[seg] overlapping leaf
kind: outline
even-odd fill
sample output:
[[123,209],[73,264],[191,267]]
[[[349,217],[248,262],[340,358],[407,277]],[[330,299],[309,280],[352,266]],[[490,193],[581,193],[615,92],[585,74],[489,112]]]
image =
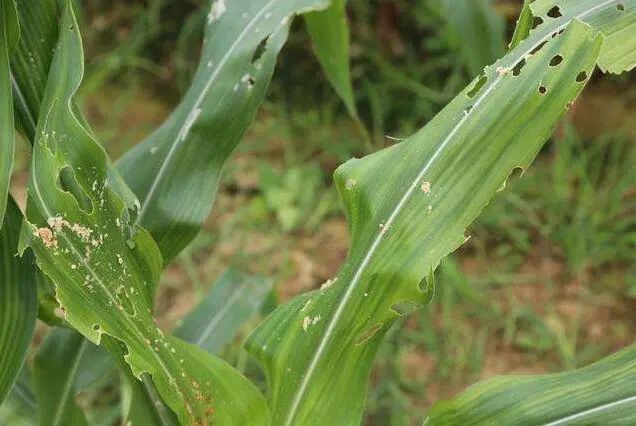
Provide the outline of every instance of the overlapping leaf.
[[12,79],[18,125],[30,140],[34,140],[39,113],[54,49],[58,38],[58,11],[57,0],[17,0],[17,4],[20,20],[21,35],[17,50],[11,55]]
[[256,388],[228,365],[204,352],[164,333],[157,327],[151,312],[153,294],[162,266],[161,254],[149,234],[133,223],[134,205],[108,182],[108,160],[104,151],[79,122],[73,111],[73,97],[79,86],[83,72],[83,53],[77,24],[69,1],[60,25],[60,40],[51,68],[34,148],[27,204],[28,223],[23,227],[22,244],[34,249],[39,267],[55,282],[57,299],[69,324],[97,344],[104,333],[119,342],[132,371],[138,377],[144,373],[151,375],[161,397],[184,424],[227,424],[231,422],[242,424],[266,424],[268,417],[267,405]]
[[[270,382],[274,424],[293,425],[313,424],[316,418],[330,424],[358,424],[361,415],[368,376],[380,340],[395,319],[414,310],[427,300],[423,277],[438,266],[439,260],[463,243],[465,230],[514,168],[528,166],[570,104],[582,90],[600,56],[607,66],[619,70],[624,66],[609,63],[617,29],[629,26],[633,16],[617,9],[618,3],[632,11],[636,2],[612,0],[599,1],[577,1],[576,13],[569,13],[566,18],[551,18],[536,29],[510,53],[490,67],[453,101],[427,126],[407,141],[363,159],[349,161],[336,172],[336,181],[347,210],[353,245],[339,274],[319,291],[303,295],[277,310],[250,338],[247,348],[262,362]],[[620,43],[631,44],[633,37]],[[609,41],[603,44],[604,33]]]
[[632,346],[618,353],[585,368],[576,371],[542,376],[515,376],[495,378],[469,388],[466,392],[451,401],[443,401],[436,404],[429,413],[429,417],[425,424],[430,426],[441,425],[484,425],[503,424],[512,426],[541,425],[587,425],[636,424],[636,346]]
[[15,151],[13,103],[11,93],[11,75],[9,59],[9,53],[18,41],[19,35],[19,25],[14,2],[10,0],[0,0],[0,92],[3,96],[0,100],[0,223],[2,223],[5,213],[10,181],[13,165]]
[[35,394],[40,425],[55,426],[81,426],[87,424],[84,414],[75,402],[75,380],[80,364],[81,359],[88,343],[82,336],[71,330],[59,328],[52,331],[46,338],[40,347],[34,361],[33,373]]
[[211,3],[205,34],[202,57],[191,86],[180,104],[163,125],[119,161],[118,166],[127,182],[142,202],[138,222],[150,231],[160,248],[166,263],[182,250],[196,235],[212,206],[222,166],[245,132],[263,99],[274,69],[277,56],[287,37],[290,22],[294,15],[327,7],[330,0],[261,0],[238,2],[216,0]]
[[28,256],[22,259],[17,257],[18,239],[22,216],[16,205],[10,197],[4,222],[0,230],[0,404],[16,379],[24,361],[34,328],[37,306],[34,271],[32,258]]
[[188,315],[184,319],[179,328],[175,331],[175,335],[212,353],[218,353],[234,338],[241,327],[259,311],[272,286],[273,281],[241,273],[233,269],[229,269],[219,278],[203,301]]

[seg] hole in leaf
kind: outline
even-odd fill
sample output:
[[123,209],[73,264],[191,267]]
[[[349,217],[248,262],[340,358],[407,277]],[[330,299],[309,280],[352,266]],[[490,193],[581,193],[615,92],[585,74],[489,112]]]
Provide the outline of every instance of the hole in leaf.
[[540,86],[538,90],[541,95],[542,93],[542,95],[547,93],[547,88],[544,86]]
[[69,167],[65,167],[60,170],[58,179],[59,186],[62,190],[71,194],[76,200],[80,208],[87,213],[91,213],[93,209],[92,201],[77,180],[74,171]]
[[587,72],[586,71],[582,71],[577,75],[576,80],[578,82],[583,82],[587,80],[588,76]]
[[562,34],[565,30],[563,29],[560,30],[555,32],[551,34],[551,38],[553,38],[553,39]]
[[267,43],[269,39],[269,35],[263,39],[261,41],[257,47],[256,48],[252,56],[251,63],[253,64],[255,63],[261,58],[265,51],[267,47]]
[[558,65],[562,63],[563,62],[563,58],[561,55],[557,55],[553,57],[550,62],[549,65],[553,67]]
[[536,29],[539,25],[543,24],[544,21],[543,20],[541,17],[534,17],[533,20],[532,25],[532,29]]
[[544,41],[535,48],[530,52],[530,55],[534,55],[535,54],[539,51],[546,45],[547,41]]
[[561,12],[560,7],[557,5],[556,5],[548,11],[547,16],[551,18],[558,18],[563,16]]
[[94,324],[92,328],[95,331],[99,331],[101,330],[101,326],[98,324]]
[[487,78],[485,75],[481,75],[473,87],[467,94],[468,98],[473,98],[483,87],[487,82]]
[[509,176],[509,179],[518,179],[522,177],[524,175],[525,171],[525,167],[521,166],[518,166],[514,167]]
[[526,61],[527,60],[523,59],[521,61],[516,64],[513,68],[513,74],[514,76],[518,76],[521,72],[521,70],[525,67],[526,63]]
[[70,31],[75,31],[75,26],[73,25],[72,24],[69,28]]
[[617,10],[621,11],[625,11],[625,6],[623,4],[619,4],[616,6]]
[[406,300],[402,300],[392,305],[390,309],[400,316],[405,316],[410,314],[418,310],[421,306],[411,301]]

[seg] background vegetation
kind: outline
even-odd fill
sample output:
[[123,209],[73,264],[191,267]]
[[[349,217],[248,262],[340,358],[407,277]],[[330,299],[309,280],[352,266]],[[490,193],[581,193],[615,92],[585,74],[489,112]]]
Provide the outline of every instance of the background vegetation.
[[[394,327],[382,349],[369,397],[368,424],[414,424],[424,418],[424,407],[455,394],[477,380],[502,373],[535,373],[568,370],[590,363],[633,342],[632,331],[636,325],[636,207],[636,87],[633,74],[620,77],[597,76],[525,176],[510,180],[508,190],[497,196],[472,228],[472,241],[444,262],[438,274],[438,292],[433,304]],[[335,275],[348,246],[345,220],[330,178],[334,168],[346,160],[394,143],[428,122],[479,70],[504,52],[522,2],[512,1],[436,0],[349,0],[348,7],[352,33],[352,62],[357,104],[368,133],[350,119],[342,103],[325,80],[300,19],[294,25],[290,41],[280,59],[268,98],[251,130],[227,166],[213,213],[200,236],[165,274],[156,308],[161,325],[171,328],[200,301],[228,267],[272,280],[275,289],[261,309],[264,315],[278,303],[320,285]],[[199,57],[194,48],[205,18],[201,0],[177,1],[168,0],[126,1],[80,0],[88,70],[81,94],[81,106],[112,158],[116,158],[162,122],[186,89]],[[119,412],[109,399],[108,388],[119,378],[106,376],[94,389],[82,393],[80,403],[95,422],[105,423]],[[260,372],[239,346],[256,322],[255,318],[225,350],[225,357],[257,379]],[[12,193],[23,201],[28,150],[23,147]]]

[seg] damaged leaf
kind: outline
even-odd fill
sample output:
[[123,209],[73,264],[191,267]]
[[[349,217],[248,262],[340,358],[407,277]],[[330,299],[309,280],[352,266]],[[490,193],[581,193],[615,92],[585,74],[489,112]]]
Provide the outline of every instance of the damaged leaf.
[[[528,167],[572,101],[576,99],[588,80],[576,81],[582,71],[590,76],[603,47],[603,36],[586,24],[576,21],[555,30],[564,32],[553,39],[552,34],[530,36],[507,55],[490,67],[442,111],[431,123],[407,140],[360,160],[351,160],[336,170],[335,179],[347,212],[352,242],[347,258],[334,283],[326,288],[303,295],[276,310],[248,339],[247,348],[262,364],[270,381],[273,423],[283,425],[312,425],[317,417],[327,424],[356,424],[360,422],[372,363],[383,336],[396,319],[428,301],[433,286],[422,286],[422,279],[438,266],[440,260],[465,242],[464,232],[514,169]],[[564,58],[558,66],[548,66],[557,54]],[[516,74],[512,70],[523,61],[524,65]]]
[[149,231],[161,250],[165,263],[169,263],[197,234],[213,203],[222,167],[244,134],[263,100],[274,70],[277,56],[286,40],[292,19],[297,14],[323,9],[329,5],[330,0],[258,0],[246,2],[211,1],[207,19],[202,56],[191,86],[179,106],[159,128],[120,160],[118,166],[127,182],[142,202],[138,222]]
[[83,55],[78,26],[70,2],[67,1],[60,29],[60,40],[52,63],[34,148],[27,202],[27,222],[22,229],[22,251],[28,246],[35,252],[38,266],[55,283],[55,294],[66,321],[94,343],[99,344],[104,333],[116,340],[133,374],[138,378],[145,373],[151,376],[161,397],[175,413],[181,423],[194,425],[225,424],[231,421],[243,424],[267,424],[268,410],[264,399],[253,385],[228,365],[197,348],[163,333],[152,316],[152,300],[163,262],[158,248],[148,233],[134,223],[136,205],[108,180],[109,161],[104,151],[80,122],[73,111],[73,97],[79,87],[83,73]]

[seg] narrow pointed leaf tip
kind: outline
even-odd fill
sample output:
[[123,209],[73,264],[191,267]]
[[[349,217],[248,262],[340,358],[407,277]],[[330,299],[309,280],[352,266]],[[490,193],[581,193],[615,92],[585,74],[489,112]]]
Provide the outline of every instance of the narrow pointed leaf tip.
[[98,345],[104,333],[120,342],[120,347],[113,345],[116,356],[123,356],[136,378],[147,372],[152,378],[161,397],[175,413],[182,424],[196,425],[223,424],[267,424],[269,415],[265,400],[255,387],[227,364],[198,349],[162,332],[152,316],[152,300],[162,266],[162,257],[152,237],[134,222],[134,203],[121,193],[118,186],[112,186],[108,179],[109,161],[104,151],[81,124],[73,112],[73,97],[79,86],[83,75],[83,57],[78,25],[69,0],[66,5],[60,28],[60,38],[51,69],[34,147],[27,203],[27,222],[22,231],[22,251],[28,246],[35,252],[38,266],[55,283],[56,297],[68,323]]
[[343,101],[349,114],[355,119],[359,118],[356,107],[351,74],[349,40],[349,28],[346,13],[346,0],[333,0],[332,4],[325,10],[306,14],[305,19],[316,55],[331,85]]
[[320,290],[303,295],[277,309],[252,335],[247,343],[248,349],[264,367],[270,383],[273,423],[284,425],[312,425],[317,417],[328,424],[358,424],[361,418],[367,384],[375,354],[384,334],[397,318],[416,309],[428,300],[430,293],[423,284],[442,259],[466,241],[464,232],[514,169],[528,167],[560,119],[585,86],[601,54],[613,48],[604,43],[603,31],[612,25],[600,19],[616,2],[605,1],[600,8],[597,2],[585,1],[586,6],[566,21],[555,21],[535,30],[504,57],[491,66],[455,99],[428,125],[408,140],[360,160],[349,161],[336,171],[335,179],[346,209],[352,237],[351,247],[341,271]]

